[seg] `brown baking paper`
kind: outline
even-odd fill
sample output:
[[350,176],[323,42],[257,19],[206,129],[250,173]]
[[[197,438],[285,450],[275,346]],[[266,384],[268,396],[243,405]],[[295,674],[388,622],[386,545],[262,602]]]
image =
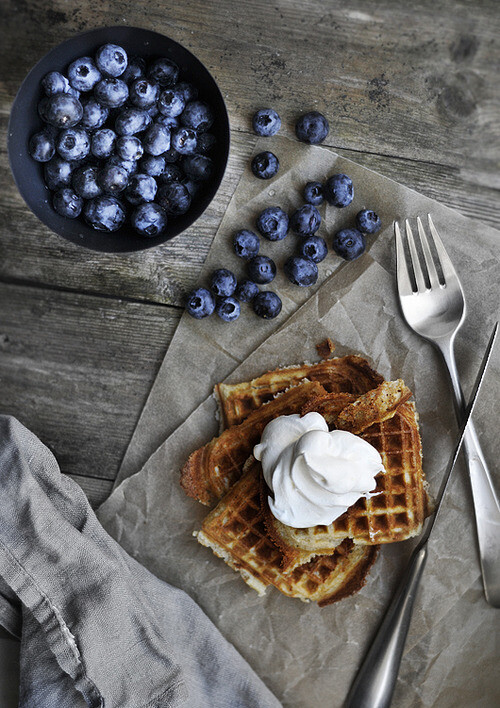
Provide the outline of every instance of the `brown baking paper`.
[[[386,228],[370,242],[369,253],[352,263],[343,263],[331,253],[320,266],[321,287],[297,289],[281,280],[272,286],[283,296],[284,312],[278,321],[261,322],[247,309],[235,324],[222,324],[212,318],[198,322],[183,316],[138,427],[129,461],[145,457],[165,432],[172,432],[136,474],[123,482],[99,510],[100,519],[111,534],[136,558],[158,576],[190,593],[287,707],[340,706],[414,545],[408,542],[384,546],[364,588],[355,596],[323,609],[287,598],[272,588],[260,599],[236,574],[192,537],[208,510],[185,496],[179,486],[179,470],[190,452],[217,433],[216,406],[210,392],[215,382],[230,374],[229,381],[244,380],[277,366],[318,359],[314,346],[328,335],[337,343],[336,355],[352,352],[365,355],[386,378],[402,377],[413,390],[421,419],[425,470],[432,490],[437,491],[456,433],[450,391],[442,361],[428,343],[414,335],[402,321],[395,296],[391,220],[430,212],[462,280],[470,312],[457,340],[457,355],[464,388],[469,392],[494,322],[499,316],[498,233],[325,149],[306,147],[281,138],[259,142],[278,154],[282,165],[279,178],[266,185],[244,174],[218,231],[205,268],[236,267],[228,243],[234,230],[250,226],[261,209],[274,203],[288,209],[300,202],[300,190],[307,179],[322,179],[334,172],[347,172],[354,180],[356,195],[352,209],[323,208],[324,221],[319,234],[352,224],[356,211],[364,206],[376,208]],[[499,611],[487,606],[482,591],[470,492],[463,463],[459,463],[430,544],[430,553],[417,601],[393,704],[402,708],[429,706],[454,708],[458,705],[495,706],[500,703],[500,686],[497,678]],[[494,464],[500,458],[500,436],[496,433],[500,384],[500,349],[497,345],[474,418],[495,482],[500,480]],[[262,251],[281,261],[292,249],[293,235],[278,244],[263,243]]]

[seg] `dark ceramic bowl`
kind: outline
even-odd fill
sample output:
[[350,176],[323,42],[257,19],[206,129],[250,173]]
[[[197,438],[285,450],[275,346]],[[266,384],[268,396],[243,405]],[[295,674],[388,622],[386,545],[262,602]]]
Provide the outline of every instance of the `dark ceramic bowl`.
[[[110,252],[131,252],[157,246],[184,231],[203,213],[215,195],[221,183],[228,159],[230,136],[228,115],[221,92],[211,74],[197,58],[182,46],[167,37],[145,29],[121,26],[93,30],[73,37],[50,51],[30,72],[20,87],[11,111],[8,133],[8,148],[11,167],[16,182],[22,196],[35,215],[54,232],[74,243],[99,251]],[[31,135],[43,127],[37,111],[37,105],[43,94],[40,81],[50,71],[55,70],[65,74],[69,64],[78,57],[88,55],[93,56],[98,47],[106,43],[115,43],[122,46],[130,56],[142,56],[147,62],[160,57],[169,57],[180,66],[180,80],[190,82],[198,88],[200,99],[205,101],[213,108],[216,119],[210,131],[216,136],[217,143],[210,155],[214,162],[214,174],[193,200],[191,207],[185,215],[170,218],[165,232],[160,236],[153,238],[141,237],[127,224],[114,233],[99,232],[86,225],[82,217],[75,219],[64,218],[54,211],[51,204],[51,194],[43,181],[43,164],[34,161],[29,155],[28,144]]]

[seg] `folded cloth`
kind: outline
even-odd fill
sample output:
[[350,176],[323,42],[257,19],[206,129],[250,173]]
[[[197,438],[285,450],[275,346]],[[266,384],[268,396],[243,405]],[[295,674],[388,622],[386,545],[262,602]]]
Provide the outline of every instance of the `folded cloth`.
[[20,708],[76,708],[83,706],[113,708],[164,708],[175,706],[226,708],[277,708],[281,705],[189,596],[155,577],[133,559],[103,530],[80,487],[60,472],[54,456],[35,436],[12,417],[0,416],[0,624],[17,635],[22,622]]

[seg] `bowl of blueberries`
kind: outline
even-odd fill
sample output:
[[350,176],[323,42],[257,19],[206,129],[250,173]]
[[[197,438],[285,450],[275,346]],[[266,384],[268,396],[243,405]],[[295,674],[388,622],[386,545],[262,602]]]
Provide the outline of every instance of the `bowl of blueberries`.
[[220,91],[212,75],[193,54],[169,38],[145,29],[119,26],[93,30],[73,37],[52,50],[30,71],[18,92],[11,111],[8,134],[8,146],[11,168],[20,193],[34,214],[54,232],[76,244],[103,252],[132,252],[159,245],[188,228],[206,209],[220,186],[228,159],[230,138],[228,114]]

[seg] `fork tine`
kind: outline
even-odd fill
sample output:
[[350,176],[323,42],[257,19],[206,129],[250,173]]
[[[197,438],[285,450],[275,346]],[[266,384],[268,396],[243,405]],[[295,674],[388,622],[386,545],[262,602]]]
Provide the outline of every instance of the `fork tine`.
[[436,229],[431,218],[430,214],[427,214],[430,229],[434,242],[440,264],[444,279],[445,284],[448,279],[457,277],[455,269],[448,255]]
[[394,226],[396,246],[397,281],[397,285],[400,298],[412,294],[412,290],[411,283],[406,261],[400,228],[398,222],[394,220]]
[[428,274],[431,289],[439,287],[440,284],[437,272],[430,248],[426,233],[421,221],[420,217],[417,217],[417,224],[423,252]]
[[406,219],[405,224],[408,243],[409,247],[413,270],[415,277],[417,292],[425,292],[426,286],[423,275],[420,262],[416,248],[412,231],[408,219]]

